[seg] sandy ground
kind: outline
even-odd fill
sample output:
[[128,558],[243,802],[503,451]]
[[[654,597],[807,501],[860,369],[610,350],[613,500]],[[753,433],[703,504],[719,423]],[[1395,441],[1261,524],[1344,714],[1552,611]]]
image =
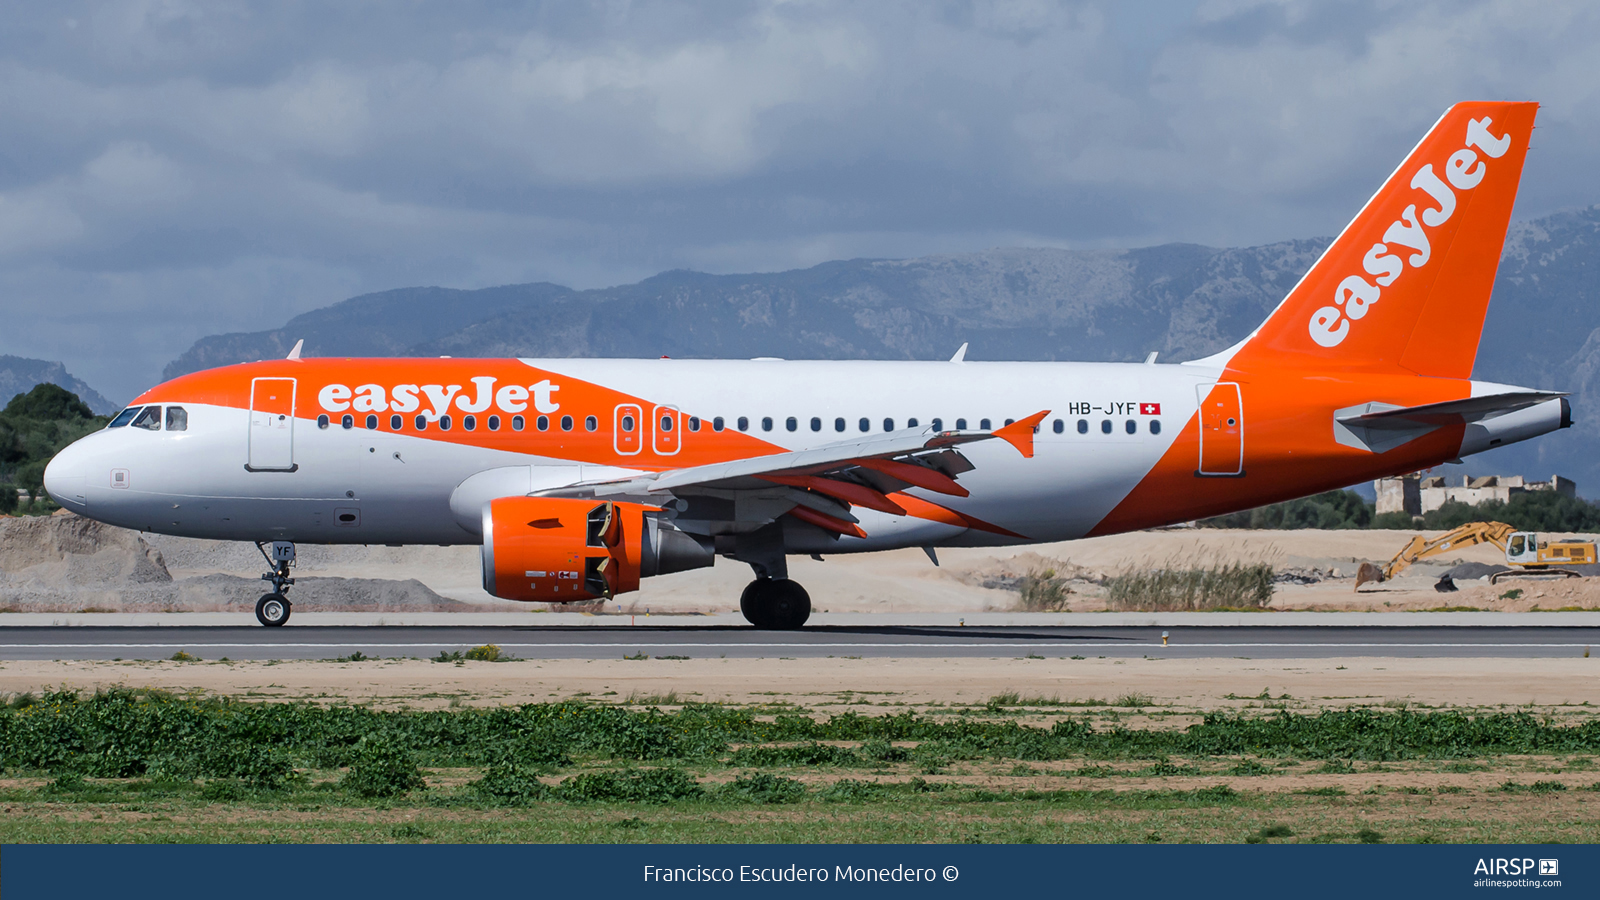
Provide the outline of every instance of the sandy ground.
[[416,660],[201,663],[56,661],[13,661],[0,664],[0,695],[63,688],[86,690],[114,686],[214,693],[257,699],[315,699],[426,707],[458,703],[492,705],[580,697],[617,702],[676,693],[681,700],[766,704],[784,702],[810,707],[979,703],[1004,692],[1068,701],[1113,700],[1129,694],[1147,695],[1158,705],[1204,710],[1257,705],[1262,693],[1306,707],[1411,703],[1430,706],[1494,707],[1600,705],[1600,659],[1328,659],[1285,661],[1140,659],[740,659],[541,661],[438,663]]
[[[1489,546],[1472,547],[1414,567],[1396,581],[1354,591],[1354,573],[1361,561],[1386,562],[1411,536],[1399,531],[1258,531],[1182,529],[1141,532],[1017,548],[940,549],[938,568],[919,549],[789,560],[790,576],[807,587],[816,610],[830,612],[974,612],[1015,610],[1020,596],[1014,591],[984,587],[986,581],[1050,569],[1105,574],[1158,565],[1196,566],[1222,562],[1267,562],[1277,569],[1316,570],[1333,577],[1315,585],[1280,585],[1273,608],[1381,611],[1463,606],[1510,611],[1571,606],[1600,609],[1600,579],[1582,579],[1556,587],[1549,581],[1462,583],[1459,593],[1442,595],[1432,589],[1440,573],[1459,562],[1503,563],[1501,551]],[[441,595],[494,611],[526,608],[488,596],[477,582],[480,570],[477,547],[301,547],[298,574],[366,578],[415,579]],[[644,580],[640,590],[610,605],[626,612],[737,612],[739,594],[751,577],[748,568],[724,559],[711,568]],[[253,548],[246,545],[146,536],[164,555],[175,579],[220,572],[254,578],[262,570]],[[1077,584],[1070,605],[1077,612],[1105,608],[1094,585]],[[1503,600],[1499,597],[1517,586],[1524,588],[1522,598]]]

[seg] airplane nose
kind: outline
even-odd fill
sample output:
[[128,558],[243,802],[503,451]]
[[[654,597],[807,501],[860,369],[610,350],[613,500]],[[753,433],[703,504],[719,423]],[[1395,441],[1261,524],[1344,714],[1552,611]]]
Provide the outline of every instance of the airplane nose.
[[83,512],[87,507],[87,463],[85,450],[76,442],[57,453],[47,466],[43,476],[45,490],[55,502],[76,512]]

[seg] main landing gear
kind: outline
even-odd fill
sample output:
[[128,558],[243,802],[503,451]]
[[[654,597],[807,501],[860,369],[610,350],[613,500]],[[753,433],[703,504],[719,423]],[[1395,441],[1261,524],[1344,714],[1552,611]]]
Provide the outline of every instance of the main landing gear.
[[271,542],[270,555],[263,542],[256,542],[256,546],[272,569],[260,578],[273,584],[274,592],[261,596],[255,607],[256,618],[263,626],[276,627],[281,626],[287,622],[291,613],[291,606],[286,596],[289,587],[295,583],[295,579],[289,577],[289,569],[295,564],[296,552],[295,543],[284,541]]
[[811,608],[810,596],[800,584],[785,578],[758,577],[747,586],[741,595],[740,606],[742,614],[756,628],[766,630],[793,630],[801,628],[810,616]]

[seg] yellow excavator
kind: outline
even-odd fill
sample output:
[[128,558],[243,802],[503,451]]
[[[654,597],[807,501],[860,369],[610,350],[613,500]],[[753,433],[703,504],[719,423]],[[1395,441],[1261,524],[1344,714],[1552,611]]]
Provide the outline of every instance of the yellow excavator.
[[1498,522],[1478,522],[1461,526],[1432,539],[1417,534],[1388,564],[1381,566],[1362,562],[1356,577],[1356,589],[1367,583],[1389,581],[1414,562],[1452,550],[1487,542],[1501,548],[1512,571],[1495,573],[1490,576],[1491,584],[1503,577],[1546,575],[1563,575],[1567,577],[1582,577],[1580,573],[1557,567],[1561,565],[1595,564],[1597,560],[1596,543],[1587,541],[1541,541],[1537,533],[1516,531],[1512,526]]

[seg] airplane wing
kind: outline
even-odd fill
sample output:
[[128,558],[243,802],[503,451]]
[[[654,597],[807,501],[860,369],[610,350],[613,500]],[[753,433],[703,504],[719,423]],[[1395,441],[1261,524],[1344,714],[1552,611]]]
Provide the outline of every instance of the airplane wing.
[[865,536],[848,510],[857,505],[897,515],[908,515],[905,505],[887,496],[914,487],[961,498],[969,494],[955,479],[975,467],[955,449],[962,445],[997,438],[1007,441],[1026,457],[1033,456],[1033,436],[1040,422],[1048,415],[1048,409],[993,431],[940,431],[909,429],[801,450],[607,480],[576,483],[537,493],[544,496],[592,496],[660,504],[676,498],[744,499],[755,519],[768,521],[787,513],[836,533]]

